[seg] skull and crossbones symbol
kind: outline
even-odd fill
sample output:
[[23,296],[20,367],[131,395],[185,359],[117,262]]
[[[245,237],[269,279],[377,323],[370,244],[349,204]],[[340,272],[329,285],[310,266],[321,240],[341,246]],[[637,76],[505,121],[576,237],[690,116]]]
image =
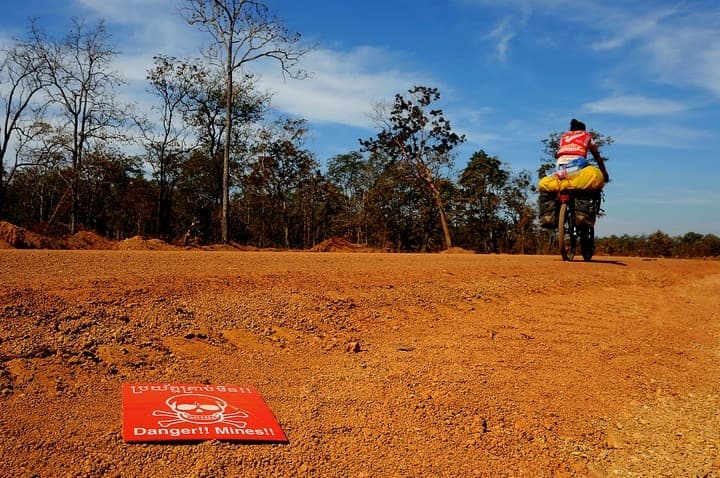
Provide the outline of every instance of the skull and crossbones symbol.
[[165,402],[170,410],[154,410],[152,415],[158,417],[168,417],[170,420],[161,420],[157,423],[163,428],[181,423],[188,423],[204,425],[216,423],[227,423],[243,429],[248,423],[239,419],[248,417],[247,411],[239,410],[226,414],[227,402],[220,398],[209,395],[189,393],[169,397]]

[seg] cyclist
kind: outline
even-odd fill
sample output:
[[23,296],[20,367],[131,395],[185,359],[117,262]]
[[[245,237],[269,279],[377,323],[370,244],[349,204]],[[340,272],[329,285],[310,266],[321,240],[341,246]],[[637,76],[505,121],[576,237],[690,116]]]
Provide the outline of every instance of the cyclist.
[[[610,179],[598,147],[593,141],[591,134],[586,131],[586,127],[584,123],[573,118],[570,123],[570,130],[561,135],[556,155],[556,168],[542,178],[538,184],[540,195],[538,199],[540,223],[543,228],[555,228],[557,224],[557,218],[555,212],[555,201],[556,193],[561,189],[569,186],[574,189],[593,191],[600,191]],[[589,151],[599,166],[592,166],[586,159]],[[594,224],[594,214],[592,220]]]
[[593,141],[591,133],[586,132],[586,127],[584,123],[573,118],[570,123],[570,130],[564,133],[559,140],[559,146],[556,155],[556,170],[554,174],[561,180],[575,172],[578,172],[588,165],[586,158],[589,150],[597,163],[602,175],[604,182],[608,182],[609,178],[603,159],[598,148]]

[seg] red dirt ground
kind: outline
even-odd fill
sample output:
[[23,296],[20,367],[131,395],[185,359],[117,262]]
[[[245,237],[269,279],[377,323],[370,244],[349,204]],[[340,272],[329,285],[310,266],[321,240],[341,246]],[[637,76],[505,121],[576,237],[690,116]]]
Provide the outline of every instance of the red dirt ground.
[[[564,263],[558,257],[455,254],[417,254],[163,250],[28,250],[0,249],[0,475],[4,477],[266,476],[421,477],[720,476],[720,261],[650,260],[600,257],[596,261]],[[254,445],[214,441],[179,444],[127,444],[122,441],[120,386],[129,382],[168,382],[255,385],[290,439],[287,444]]]

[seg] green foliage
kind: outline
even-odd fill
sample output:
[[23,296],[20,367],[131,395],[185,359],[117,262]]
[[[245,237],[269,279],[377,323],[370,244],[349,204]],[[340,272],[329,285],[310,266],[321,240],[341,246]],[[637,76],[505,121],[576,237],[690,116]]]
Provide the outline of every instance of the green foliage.
[[292,238],[291,225],[302,218],[295,216],[299,210],[294,206],[307,199],[301,194],[315,192],[314,177],[318,166],[311,152],[303,148],[303,143],[308,131],[305,120],[286,119],[275,122],[272,128],[261,133],[261,140],[246,167],[244,192],[245,207],[254,212],[248,215],[247,228],[257,237],[260,247],[269,243],[278,243],[287,248],[298,242],[299,238]]
[[530,195],[534,188],[528,172],[513,174],[507,165],[502,164],[499,158],[489,156],[485,151],[481,150],[472,155],[467,167],[461,173],[459,183],[460,188],[458,226],[464,246],[483,252],[516,251],[529,252],[531,248],[535,213],[530,201]]
[[407,171],[426,181],[431,181],[439,174],[441,167],[450,167],[452,163],[451,151],[465,140],[464,136],[454,133],[448,120],[444,118],[442,110],[436,109],[428,110],[429,106],[440,98],[439,92],[436,88],[417,86],[408,91],[408,96],[396,95],[390,115],[384,122],[383,130],[373,139],[359,141],[365,151],[377,153],[393,161],[403,161],[411,167]]
[[684,258],[720,258],[720,238],[712,234],[703,235],[691,232],[679,237],[672,237],[661,231],[657,231],[651,235],[635,236],[626,235],[620,236],[613,235],[605,238],[601,238],[596,241],[596,251],[601,254],[621,256]]
[[463,227],[463,237],[471,244],[473,249],[485,252],[497,252],[499,247],[498,239],[501,233],[503,219],[501,215],[501,204],[503,200],[503,191],[507,186],[510,175],[497,157],[491,157],[482,150],[472,155],[466,168],[462,171],[459,181],[461,200],[461,215]]
[[366,161],[361,152],[355,151],[349,153],[338,155],[328,160],[326,179],[330,184],[335,186],[339,200],[339,209],[335,221],[338,233],[349,238],[356,243],[367,244],[369,231],[372,225],[368,223],[368,195],[381,171],[374,170],[374,162]]
[[424,86],[416,86],[408,91],[407,97],[397,94],[389,118],[381,119],[383,123],[381,132],[374,139],[360,140],[363,150],[387,159],[391,163],[401,163],[399,171],[403,171],[420,181],[434,202],[443,232],[443,241],[446,248],[451,247],[452,243],[441,187],[443,180],[442,169],[451,167],[453,158],[451,152],[466,139],[452,131],[449,121],[445,119],[442,110],[429,108],[432,103],[439,100],[440,96],[438,89]]

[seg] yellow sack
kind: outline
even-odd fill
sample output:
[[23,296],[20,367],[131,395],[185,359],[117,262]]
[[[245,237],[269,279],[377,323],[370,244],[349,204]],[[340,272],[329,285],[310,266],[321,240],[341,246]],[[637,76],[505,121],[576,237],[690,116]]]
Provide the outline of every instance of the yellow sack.
[[539,181],[537,189],[541,192],[556,192],[562,189],[571,189],[598,190],[602,189],[604,185],[604,180],[603,175],[599,168],[589,165],[580,170],[577,175],[561,180],[554,175],[546,176]]

